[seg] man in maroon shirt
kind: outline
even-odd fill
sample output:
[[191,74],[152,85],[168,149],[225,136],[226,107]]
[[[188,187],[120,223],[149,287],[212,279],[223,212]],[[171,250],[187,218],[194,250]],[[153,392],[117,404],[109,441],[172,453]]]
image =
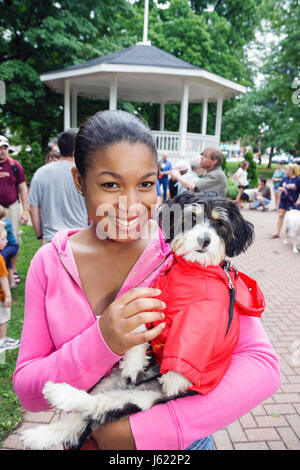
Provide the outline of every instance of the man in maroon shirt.
[[[21,244],[20,227],[20,222],[25,225],[28,223],[29,208],[28,205],[28,191],[26,183],[26,179],[22,165],[9,157],[9,140],[4,136],[0,135],[0,203],[6,210],[6,216],[11,220],[14,233],[19,244]],[[19,200],[21,200],[23,211],[20,215],[20,209]],[[14,265],[16,264],[16,260],[14,260]]]

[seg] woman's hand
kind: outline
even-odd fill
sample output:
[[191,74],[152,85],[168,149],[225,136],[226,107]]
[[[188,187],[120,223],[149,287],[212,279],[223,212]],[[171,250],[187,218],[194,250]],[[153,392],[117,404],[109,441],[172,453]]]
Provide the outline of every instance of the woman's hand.
[[161,301],[153,297],[160,295],[161,291],[152,288],[143,287],[133,288],[118,298],[110,304],[101,316],[99,320],[99,327],[104,340],[108,346],[115,354],[122,355],[132,347],[150,341],[160,334],[166,324],[162,323],[151,329],[140,333],[132,332],[138,327],[143,324],[162,320],[164,316],[163,312],[151,311],[164,309],[167,306]]
[[136,450],[135,441],[134,441],[128,417],[126,417],[114,422],[105,424],[92,432],[91,437],[96,441],[98,446],[100,450]]

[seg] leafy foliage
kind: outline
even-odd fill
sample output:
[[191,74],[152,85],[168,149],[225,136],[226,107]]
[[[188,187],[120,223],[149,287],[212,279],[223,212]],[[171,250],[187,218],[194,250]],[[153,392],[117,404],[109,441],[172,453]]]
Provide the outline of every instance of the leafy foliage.
[[247,172],[247,177],[251,187],[255,189],[258,185],[258,169],[257,164],[254,160],[252,151],[249,151],[244,154],[244,158],[249,164],[249,166]]
[[[39,142],[44,151],[50,137],[59,134],[63,125],[63,97],[53,92],[39,80],[40,74],[52,70],[56,70],[131,46],[142,39],[144,8],[144,1],[137,1],[133,5],[125,0],[86,1],[64,0],[57,2],[53,0],[1,0],[0,5],[0,79],[5,80],[7,87],[7,103],[1,107],[0,131],[4,132],[7,127],[22,137],[25,143]],[[172,0],[169,6],[167,0],[159,0],[168,7],[163,10],[150,0],[149,38],[154,45],[180,58],[210,71],[248,86],[252,84],[252,71],[243,47],[253,38],[255,27],[260,21],[256,8],[262,0],[246,0],[227,2],[216,2],[214,10],[209,9],[210,2],[179,0]],[[133,110],[137,109],[153,128],[157,125],[159,113],[158,105],[121,103],[122,107]],[[80,97],[78,104],[79,115],[81,120],[97,110],[107,108],[107,102]],[[166,123],[169,129],[178,129],[179,115],[179,106],[170,104],[167,108]],[[190,105],[189,130],[199,132],[201,105]],[[208,132],[213,132],[215,108],[212,104],[209,115]],[[227,101],[224,105],[224,112],[233,106]]]

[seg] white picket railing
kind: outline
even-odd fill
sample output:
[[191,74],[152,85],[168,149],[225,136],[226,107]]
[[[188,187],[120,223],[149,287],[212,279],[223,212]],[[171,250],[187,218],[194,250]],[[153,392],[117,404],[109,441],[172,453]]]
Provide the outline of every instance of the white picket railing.
[[[152,131],[152,133],[157,149],[159,153],[165,152],[175,156],[179,156],[180,150],[180,133],[178,132],[156,131]],[[219,146],[219,141],[217,137],[213,135],[205,135],[193,133],[186,133],[186,145],[185,154],[190,156],[192,155],[199,154],[206,148],[212,146]]]

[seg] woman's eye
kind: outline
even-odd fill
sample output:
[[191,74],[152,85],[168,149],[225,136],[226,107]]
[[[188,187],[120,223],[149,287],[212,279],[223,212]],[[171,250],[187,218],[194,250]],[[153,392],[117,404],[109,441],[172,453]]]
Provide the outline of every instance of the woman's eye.
[[150,188],[154,185],[156,184],[152,182],[144,182],[140,185],[144,188]]
[[110,189],[115,189],[119,186],[116,185],[118,184],[113,182],[110,182],[102,184],[103,187]]

